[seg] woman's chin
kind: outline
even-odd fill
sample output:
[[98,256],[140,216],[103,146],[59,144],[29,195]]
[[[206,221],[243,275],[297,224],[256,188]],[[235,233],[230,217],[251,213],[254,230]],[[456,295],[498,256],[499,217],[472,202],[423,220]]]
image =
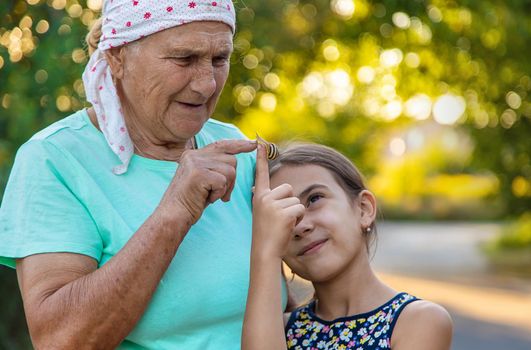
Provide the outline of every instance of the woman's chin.
[[173,135],[181,139],[188,139],[196,135],[202,128],[209,118],[206,109],[202,111],[191,111],[191,113],[184,113],[181,111],[172,110],[167,117],[165,124],[167,128],[171,133]]

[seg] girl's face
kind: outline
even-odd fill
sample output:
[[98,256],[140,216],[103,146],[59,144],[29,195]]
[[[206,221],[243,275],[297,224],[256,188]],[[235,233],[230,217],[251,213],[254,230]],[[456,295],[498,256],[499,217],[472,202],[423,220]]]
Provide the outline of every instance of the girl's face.
[[367,227],[373,221],[367,221],[360,198],[350,198],[337,182],[331,172],[324,168],[316,165],[304,165],[302,166],[284,166],[271,177],[271,189],[288,182],[293,188],[294,196],[298,197],[306,209],[303,219],[298,223],[292,233],[284,260],[295,273],[304,278],[316,282],[325,282],[337,276],[355,265],[356,261],[367,256],[365,239],[362,233],[362,226]]

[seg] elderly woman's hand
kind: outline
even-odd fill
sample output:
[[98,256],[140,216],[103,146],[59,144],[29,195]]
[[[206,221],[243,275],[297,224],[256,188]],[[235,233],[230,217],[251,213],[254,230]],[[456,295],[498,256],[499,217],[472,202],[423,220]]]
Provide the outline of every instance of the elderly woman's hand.
[[[158,209],[166,218],[171,217],[180,222],[184,220],[191,225],[197,221],[206,207],[217,200],[229,201],[235,182],[237,161],[235,155],[240,153],[253,151],[256,147],[256,141],[240,140],[222,140],[211,144],[201,149],[184,151],[180,159],[179,167],[171,183],[162,199]],[[184,218],[180,215],[184,212],[188,217]]]

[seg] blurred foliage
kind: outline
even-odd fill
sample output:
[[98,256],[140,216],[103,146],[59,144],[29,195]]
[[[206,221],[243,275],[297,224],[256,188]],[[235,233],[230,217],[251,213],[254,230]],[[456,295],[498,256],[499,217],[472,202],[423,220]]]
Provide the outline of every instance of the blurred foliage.
[[528,211],[515,220],[505,225],[501,235],[492,241],[485,245],[484,249],[493,267],[498,270],[506,274],[509,273],[517,275],[531,277],[531,211]]
[[506,227],[503,231],[503,235],[496,239],[494,243],[494,247],[500,248],[517,249],[531,249],[531,211],[524,214],[517,220],[506,226]]
[[[383,205],[385,217],[470,218],[516,217],[531,209],[531,104],[529,98],[531,87],[530,52],[531,6],[528,0],[391,0],[385,1],[345,0],[235,0],[238,16],[238,29],[234,39],[235,48],[230,76],[214,117],[236,123],[251,138],[257,130],[264,138],[277,142],[296,139],[310,140],[327,144],[343,152],[360,166]],[[85,106],[81,74],[88,59],[83,38],[98,15],[102,0],[8,0],[0,2],[0,196],[3,191],[17,148],[39,129]]]
[[[531,85],[529,55],[531,23],[529,16],[529,1],[401,1],[376,2],[339,0],[335,1],[248,1],[241,11],[231,80],[225,96],[232,90],[232,99],[224,99],[221,104],[222,114],[233,116],[242,129],[251,136],[259,129],[265,137],[276,141],[297,138],[316,140],[337,148],[356,161],[370,178],[385,179],[389,184],[378,189],[377,196],[385,203],[394,200],[412,207],[425,208],[423,200],[439,204],[446,200],[448,209],[425,213],[432,217],[492,218],[523,213],[531,204],[530,126],[531,106],[528,96]],[[458,174],[466,174],[472,186],[486,185],[469,197],[463,196],[456,207],[450,198],[463,183]],[[476,208],[467,212],[460,209],[467,201]],[[392,172],[395,163],[408,172]],[[414,196],[416,186],[426,192],[421,196]],[[441,173],[446,180],[456,176],[454,181],[439,181]],[[412,208],[411,215],[422,214]],[[419,177],[410,179],[411,171]],[[485,194],[478,201],[477,192]]]
[[[531,106],[528,96],[531,86],[529,54],[531,26],[528,0],[480,1],[414,0],[410,1],[322,0],[237,0],[238,22],[231,75],[218,106],[216,118],[237,123],[250,138],[257,131],[271,141],[311,140],[327,144],[338,149],[354,160],[376,185],[375,191],[390,216],[421,216],[436,218],[492,218],[522,214],[531,206],[530,122]],[[99,15],[102,0],[11,0],[0,4],[0,195],[6,182],[16,149],[37,130],[85,105],[81,73],[88,58],[83,40],[88,28]],[[393,210],[398,202],[407,203],[408,210]]]
[[25,319],[23,315],[22,299],[18,290],[16,274],[15,270],[4,268],[0,268],[0,308],[2,311],[0,315],[0,349],[14,349],[19,350],[32,349]]

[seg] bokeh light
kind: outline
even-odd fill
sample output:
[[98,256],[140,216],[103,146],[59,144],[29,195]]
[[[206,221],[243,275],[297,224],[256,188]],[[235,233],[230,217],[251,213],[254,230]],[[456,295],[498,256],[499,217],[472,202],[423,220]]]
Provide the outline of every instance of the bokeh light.
[[402,106],[402,102],[398,99],[394,99],[383,106],[381,107],[380,112],[383,119],[387,121],[391,121],[397,118],[401,115],[403,107]]
[[508,92],[505,98],[508,105],[513,109],[519,109],[522,103],[521,97],[516,93],[512,91]]
[[330,2],[332,10],[339,15],[347,19],[351,18],[354,13],[355,9],[355,4],[353,0],[333,0]]
[[406,13],[402,12],[395,12],[392,16],[392,21],[395,25],[396,26],[402,29],[406,29],[409,28],[410,24],[411,24],[409,16]]
[[340,52],[335,41],[331,39],[329,39],[323,42],[323,55],[327,61],[337,61],[340,57]]
[[443,125],[451,125],[455,123],[463,114],[465,110],[466,106],[465,100],[461,96],[457,96],[452,94],[446,94],[437,98],[434,104],[433,109],[433,114],[435,121]]
[[41,20],[37,23],[36,28],[37,33],[42,34],[46,33],[49,29],[49,23],[45,20]]
[[399,65],[402,61],[403,58],[403,54],[401,50],[397,48],[392,48],[394,49],[385,50],[381,53],[380,58],[380,63],[385,67],[395,67]]
[[88,8],[93,11],[100,11],[102,7],[103,0],[88,0],[87,3]]
[[420,58],[418,54],[413,52],[408,52],[410,53],[407,53],[404,59],[406,65],[411,68],[417,68],[420,64]]
[[358,69],[357,74],[357,80],[365,84],[369,84],[374,80],[375,76],[375,71],[372,67],[368,66],[363,66]]
[[265,75],[264,79],[264,83],[267,88],[272,90],[276,90],[279,87],[280,83],[280,79],[277,74],[273,73],[269,73]]
[[419,120],[423,120],[428,119],[431,114],[432,102],[429,96],[425,94],[420,93],[413,96],[406,101],[405,106],[405,114],[410,117]]
[[277,104],[277,101],[275,95],[271,93],[265,93],[261,96],[260,101],[260,108],[266,112],[274,112]]
[[389,147],[391,154],[398,157],[403,155],[406,151],[406,144],[405,140],[399,137],[394,137],[390,142]]

